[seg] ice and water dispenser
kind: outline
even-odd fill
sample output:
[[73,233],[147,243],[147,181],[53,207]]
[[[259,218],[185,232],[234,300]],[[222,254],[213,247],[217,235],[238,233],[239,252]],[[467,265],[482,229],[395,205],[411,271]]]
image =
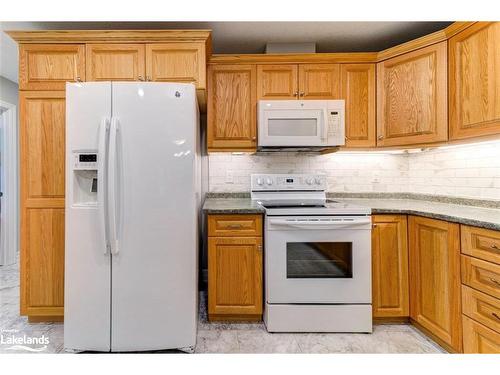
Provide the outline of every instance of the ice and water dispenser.
[[97,189],[98,183],[97,179],[98,173],[98,154],[94,151],[73,151],[73,204],[79,206],[97,206]]

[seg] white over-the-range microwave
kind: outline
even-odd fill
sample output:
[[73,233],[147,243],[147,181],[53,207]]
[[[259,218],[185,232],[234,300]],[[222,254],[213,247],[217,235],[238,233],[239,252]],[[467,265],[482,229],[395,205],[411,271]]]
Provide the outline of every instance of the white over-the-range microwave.
[[345,144],[345,100],[259,100],[258,105],[258,151],[319,151],[324,150]]

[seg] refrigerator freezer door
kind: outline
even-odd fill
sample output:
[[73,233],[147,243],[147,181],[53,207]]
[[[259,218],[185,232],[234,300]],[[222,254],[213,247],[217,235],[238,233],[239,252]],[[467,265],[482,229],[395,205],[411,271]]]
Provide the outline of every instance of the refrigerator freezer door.
[[[65,289],[64,344],[65,349],[105,351],[110,351],[110,314],[111,262],[110,255],[106,251],[106,245],[102,205],[104,201],[104,193],[102,177],[103,173],[102,167],[105,163],[106,129],[107,121],[111,116],[111,83],[67,83],[66,94],[66,188],[65,225]],[[86,162],[96,155],[98,163]],[[95,189],[95,178],[98,178],[96,193]],[[86,157],[79,159],[80,154]]]
[[[118,244],[112,255],[112,330],[111,351],[159,350],[194,346],[196,338],[197,304],[197,244],[196,179],[195,175],[197,110],[194,86],[187,84],[159,83],[113,83],[113,121],[119,124],[116,139],[116,163],[110,166],[109,176],[116,175],[115,190],[109,194],[116,194],[116,240]],[[119,172],[113,174],[113,167]]]

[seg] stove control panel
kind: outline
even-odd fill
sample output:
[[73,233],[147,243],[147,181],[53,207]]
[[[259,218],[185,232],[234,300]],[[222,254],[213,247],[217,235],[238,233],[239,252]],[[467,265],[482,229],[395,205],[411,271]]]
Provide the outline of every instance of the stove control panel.
[[254,191],[326,191],[326,176],[321,174],[251,174],[251,190]]

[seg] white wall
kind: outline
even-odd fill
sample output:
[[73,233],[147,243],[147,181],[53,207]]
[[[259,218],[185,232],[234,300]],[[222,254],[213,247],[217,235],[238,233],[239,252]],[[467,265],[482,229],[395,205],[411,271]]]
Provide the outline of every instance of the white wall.
[[18,84],[12,81],[1,76],[0,77],[0,100],[7,102],[14,105],[18,106]]
[[[327,173],[329,192],[405,192],[487,199],[500,199],[500,142],[488,143],[441,148],[415,153],[384,153],[380,152],[360,153],[339,153],[327,155],[307,155],[288,153],[274,155],[234,155],[227,153],[217,153],[209,155],[209,192],[248,192],[250,188],[250,173]],[[227,171],[233,175],[233,183],[227,182]]]

